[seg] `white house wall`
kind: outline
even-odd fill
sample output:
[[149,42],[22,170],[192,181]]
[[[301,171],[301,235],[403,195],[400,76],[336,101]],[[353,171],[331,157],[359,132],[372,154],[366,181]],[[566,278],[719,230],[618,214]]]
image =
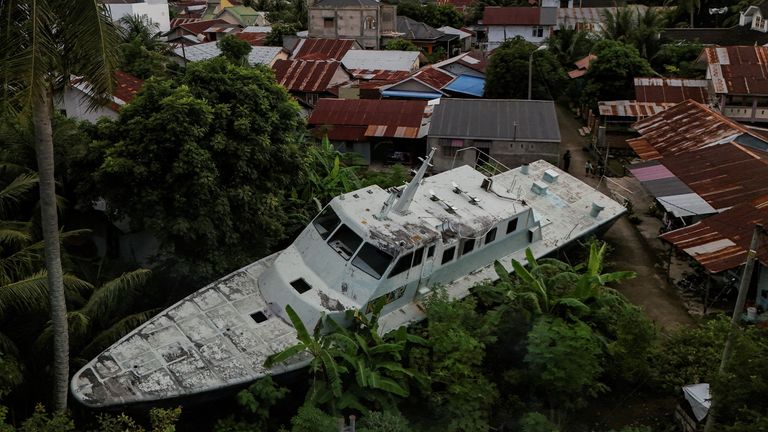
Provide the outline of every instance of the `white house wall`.
[[488,49],[494,49],[500,45],[505,41],[520,36],[531,43],[539,44],[543,43],[550,35],[552,28],[551,26],[545,26],[541,37],[536,37],[532,36],[533,26],[488,26]]
[[59,94],[54,101],[57,110],[64,110],[65,116],[95,123],[100,117],[107,117],[114,120],[118,117],[118,113],[108,108],[101,106],[89,111],[87,101],[82,98],[86,95],[78,89],[67,87],[63,93],[63,97]]
[[170,30],[170,26],[169,9],[167,0],[146,0],[145,2],[137,3],[108,3],[105,5],[109,8],[113,21],[118,21],[123,17],[129,15],[145,15],[150,18],[153,22],[157,23],[161,32],[166,32]]

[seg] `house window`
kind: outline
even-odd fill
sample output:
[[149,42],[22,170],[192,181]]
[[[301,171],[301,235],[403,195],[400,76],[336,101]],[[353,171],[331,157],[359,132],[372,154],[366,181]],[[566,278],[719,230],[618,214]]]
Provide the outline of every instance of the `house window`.
[[542,26],[534,26],[532,29],[532,36],[535,37],[539,38],[543,37],[544,33],[544,30]]
[[764,19],[760,15],[756,15],[754,19],[754,27],[752,28],[763,28],[764,23]]
[[450,157],[452,157],[456,155],[459,149],[458,147],[448,146],[443,146],[442,148],[443,152],[443,156]]
[[375,30],[376,28],[376,22],[375,18],[371,16],[367,16],[366,18],[365,16],[364,28],[367,30]]
[[334,18],[332,17],[324,17],[323,20],[323,24],[325,29],[333,29],[334,27]]

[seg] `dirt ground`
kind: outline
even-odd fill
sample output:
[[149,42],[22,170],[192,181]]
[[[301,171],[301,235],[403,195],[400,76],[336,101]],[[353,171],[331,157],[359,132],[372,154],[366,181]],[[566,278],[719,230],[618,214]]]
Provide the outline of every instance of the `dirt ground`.
[[[621,178],[604,181],[594,176],[586,177],[585,164],[589,158],[594,166],[596,161],[585,149],[588,144],[588,139],[579,135],[578,129],[583,126],[567,108],[557,104],[557,114],[560,128],[562,145],[561,151],[570,150],[572,158],[569,172],[573,175],[605,193],[610,194],[610,190],[615,190],[631,200],[636,213],[641,220],[640,226],[633,225],[626,215],[619,219],[609,230],[604,237],[614,249],[608,259],[608,270],[630,270],[637,273],[637,277],[621,283],[617,288],[633,303],[643,308],[647,315],[663,330],[669,330],[680,325],[692,325],[694,321],[682,299],[672,283],[667,280],[667,247],[657,238],[660,222],[656,219],[645,215],[645,211],[652,201],[633,178]],[[686,269],[685,264],[673,259],[670,275],[673,280]]]

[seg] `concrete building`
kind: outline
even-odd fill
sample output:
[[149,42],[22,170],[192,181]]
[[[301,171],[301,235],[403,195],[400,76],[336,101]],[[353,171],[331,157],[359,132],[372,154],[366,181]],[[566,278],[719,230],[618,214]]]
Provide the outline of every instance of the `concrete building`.
[[364,49],[380,49],[381,35],[393,35],[397,31],[396,17],[396,6],[380,3],[374,0],[310,0],[308,15],[308,37],[313,38],[344,39],[355,39]]
[[146,16],[159,26],[158,29],[161,32],[166,32],[170,30],[170,17],[168,4],[167,0],[101,0],[109,10],[113,20],[118,21],[125,16],[132,15]]
[[433,160],[436,171],[444,171],[458,165],[473,164],[478,160],[482,162],[491,162],[482,153],[511,168],[542,159],[554,164],[558,163],[561,138],[553,101],[471,99],[443,98],[435,107],[428,138],[428,147],[439,148]]
[[551,7],[485,7],[482,24],[487,28],[487,50],[493,50],[507,40],[519,36],[532,43],[540,44],[550,37],[557,24],[558,9]]
[[92,89],[90,85],[78,78],[74,78],[61,92],[56,94],[54,98],[55,109],[68,117],[95,123],[102,117],[117,119],[120,111],[121,107],[132,101],[143,85],[144,81],[130,74],[116,70],[112,99],[101,105],[91,106]]

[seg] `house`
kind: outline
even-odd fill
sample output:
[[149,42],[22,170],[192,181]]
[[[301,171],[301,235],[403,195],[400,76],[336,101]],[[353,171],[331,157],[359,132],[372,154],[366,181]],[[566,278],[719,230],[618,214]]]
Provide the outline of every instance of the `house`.
[[557,24],[558,8],[548,7],[494,7],[485,7],[482,24],[487,30],[487,50],[495,49],[505,41],[520,36],[531,43],[541,44],[551,35]]
[[62,93],[57,95],[54,99],[55,106],[58,111],[68,117],[95,123],[99,118],[104,117],[114,119],[118,117],[121,107],[133,100],[143,85],[144,81],[128,73],[117,70],[114,74],[115,79],[112,99],[103,105],[89,108],[91,93],[89,84],[78,79],[73,79],[69,85],[65,87]]
[[708,81],[699,79],[669,78],[645,77],[635,77],[634,81],[635,97],[636,101],[663,104],[676,104],[688,100],[692,100],[704,104],[708,104]]
[[381,87],[382,96],[386,98],[432,99],[440,98],[447,95],[440,90],[453,81],[457,77],[444,70],[430,66],[427,66],[405,79],[393,84]]
[[420,59],[420,52],[414,51],[375,50],[349,50],[342,59],[342,62],[348,70],[367,70],[400,71],[415,72],[419,69]]
[[760,46],[729,46],[725,47],[705,47],[697,62],[707,66],[706,79],[710,81],[710,98],[714,101],[714,105],[726,116],[739,121],[763,123],[768,122],[768,47]]
[[230,7],[224,8],[214,18],[223,20],[231,24],[235,24],[243,27],[250,26],[268,26],[270,24],[266,17],[266,12],[257,11],[250,7],[246,6],[234,6]]
[[356,40],[352,39],[328,39],[316,38],[314,39],[299,39],[296,46],[294,47],[291,59],[304,60],[332,60],[341,61],[349,50],[361,50],[362,48]]
[[471,75],[459,75],[450,83],[442,88],[443,93],[453,97],[475,97],[479,98],[484,96],[485,80],[484,78]]
[[401,38],[410,41],[423,51],[431,54],[437,47],[443,47],[448,52],[450,52],[450,46],[453,41],[458,41],[458,35],[454,34],[446,34],[422,22],[417,21],[405,16],[397,16],[397,35],[391,38]]
[[477,56],[471,53],[464,53],[437,63],[433,64],[434,67],[442,69],[455,75],[467,75],[485,78],[485,69],[487,65],[487,60],[481,56]]
[[[590,32],[597,34],[603,31],[604,20],[605,14],[615,15],[620,8],[610,0],[606,2],[581,2],[584,4],[601,4],[606,6],[590,6],[562,8],[558,9],[557,20],[557,28],[573,29]],[[629,8],[637,15],[641,15],[645,14],[649,7],[644,5],[630,5],[626,6],[618,5],[622,8]]]
[[364,49],[379,49],[381,45],[381,36],[394,33],[397,29],[396,18],[397,20],[396,6],[382,3],[375,0],[310,0],[308,7],[308,37],[313,38],[342,39],[355,39]]
[[[183,65],[190,62],[206,60],[221,55],[221,51],[218,47],[216,42],[209,42],[191,46],[177,48],[173,50],[172,60],[178,64]],[[282,47],[260,46],[252,46],[251,51],[248,56],[248,62],[251,66],[259,64],[263,65],[272,66],[274,62],[280,59],[287,59],[289,55]]]
[[586,74],[592,61],[598,58],[594,54],[590,54],[585,57],[574,62],[576,69],[572,70],[568,72],[568,76],[572,79],[580,78]]
[[231,26],[226,21],[217,19],[209,20],[196,20],[192,21],[175,19],[170,30],[164,34],[168,41],[178,45],[194,45],[207,42],[216,41],[219,35],[212,29],[220,25]]
[[306,107],[313,108],[320,97],[335,97],[337,93],[337,87],[352,80],[352,76],[344,67],[341,62],[325,60],[277,60],[272,66],[278,83],[284,87],[301,103]]
[[461,164],[472,164],[477,159],[488,161],[478,150],[507,167],[512,168],[541,159],[557,164],[559,160],[560,135],[554,102],[548,101],[498,99],[472,99],[442,98],[434,109],[428,139],[428,146],[437,148],[433,161],[436,171],[444,171]]
[[266,46],[266,40],[269,34],[268,32],[264,33],[260,32],[247,32],[243,31],[235,34],[234,33],[234,37],[243,40],[247,42],[252,46]]
[[360,69],[354,69],[349,71],[356,80],[339,88],[339,98],[346,99],[382,99],[381,88],[383,87],[403,80],[411,75],[411,71],[399,71]]
[[158,31],[165,32],[170,30],[170,16],[168,2],[167,0],[100,0],[108,9],[113,20],[117,22],[123,17],[133,15],[145,16],[158,25]]
[[473,47],[475,33],[467,29],[458,29],[448,26],[444,26],[437,29],[439,31],[445,34],[454,35],[458,36],[458,40],[448,46],[451,48],[448,51],[449,55],[454,55],[468,51]]
[[327,135],[330,141],[341,151],[353,151],[361,154],[368,163],[391,161],[396,152],[399,162],[416,161],[416,157],[424,155],[427,132],[433,107],[425,101],[413,100],[365,100],[319,99],[308,121],[309,126],[318,138]]
[[760,4],[748,6],[746,10],[740,12],[739,22],[739,26],[747,26],[752,30],[758,31],[764,33],[768,33],[768,1],[763,0]]

